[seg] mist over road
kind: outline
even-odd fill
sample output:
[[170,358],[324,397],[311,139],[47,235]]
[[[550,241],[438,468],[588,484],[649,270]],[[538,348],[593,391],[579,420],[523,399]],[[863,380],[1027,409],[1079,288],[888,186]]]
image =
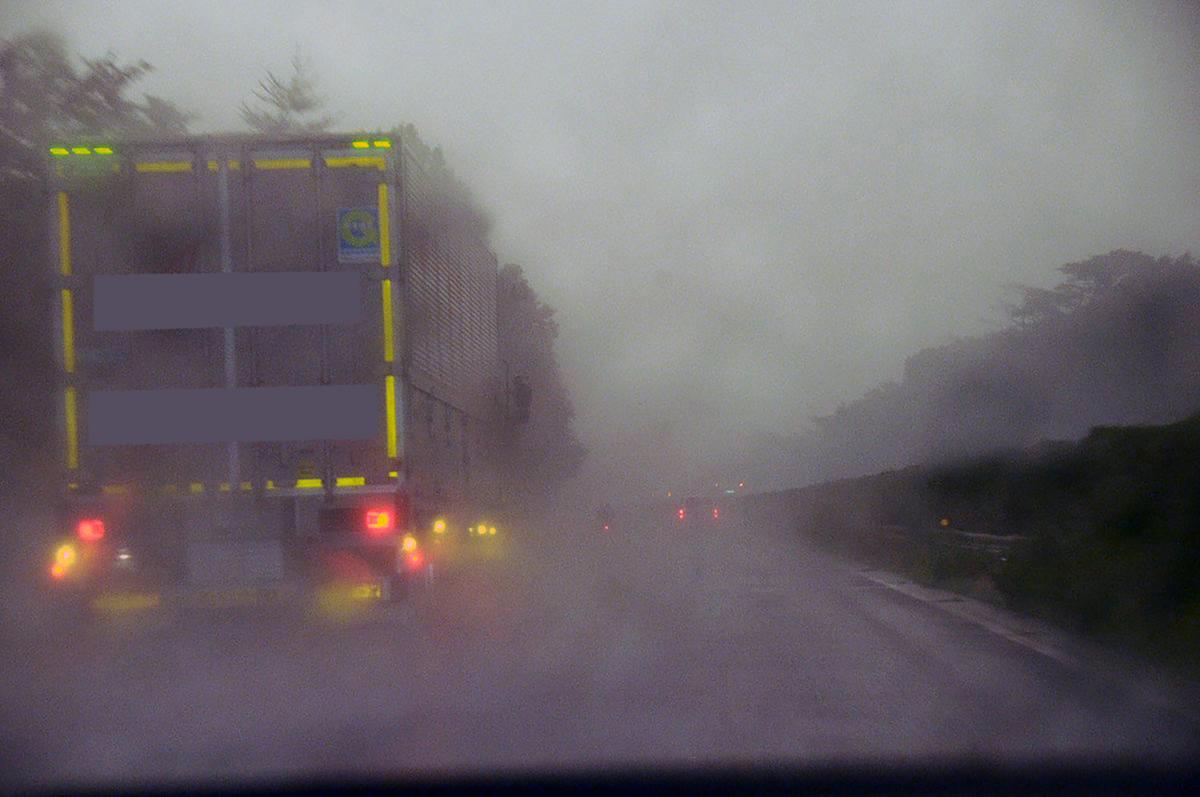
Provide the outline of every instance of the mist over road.
[[24,784],[266,778],[307,775],[543,770],[618,765],[817,762],[874,759],[910,761],[969,756],[1020,761],[1082,756],[1178,759],[1200,752],[1200,728],[1181,714],[1140,700],[1137,685],[1087,668],[1076,670],[865,578],[860,570],[781,532],[726,518],[718,527],[686,530],[650,519],[624,518],[604,537],[581,517],[561,516],[542,529],[515,529],[491,557],[480,557],[426,596],[343,624],[262,617],[146,616],[75,631],[26,635],[9,642],[10,672],[3,694],[0,766]]

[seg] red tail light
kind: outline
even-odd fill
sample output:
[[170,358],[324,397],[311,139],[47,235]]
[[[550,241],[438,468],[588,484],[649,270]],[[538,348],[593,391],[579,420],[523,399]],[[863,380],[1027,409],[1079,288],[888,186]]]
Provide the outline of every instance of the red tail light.
[[365,523],[367,531],[374,535],[382,535],[392,530],[393,526],[393,513],[385,509],[373,509],[367,511],[365,517]]
[[99,519],[84,519],[79,521],[77,528],[77,535],[81,541],[88,542],[97,542],[103,539],[105,534],[105,527],[103,521]]
[[712,510],[712,516],[715,520],[719,518],[719,509],[715,507]]
[[682,520],[685,518],[685,509],[681,508],[677,510],[677,514],[679,519]]

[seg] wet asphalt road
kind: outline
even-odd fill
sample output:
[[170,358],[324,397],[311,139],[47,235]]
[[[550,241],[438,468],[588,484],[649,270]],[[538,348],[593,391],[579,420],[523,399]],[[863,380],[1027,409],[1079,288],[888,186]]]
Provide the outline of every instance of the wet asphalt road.
[[147,613],[116,617],[85,628],[65,630],[44,622],[6,632],[0,762],[12,786],[253,780],[330,774],[537,771],[607,766],[944,760],[969,756],[1020,762],[1067,758],[1185,760],[1200,751],[1200,727],[1181,712],[1140,699],[1139,684],[1101,668],[1065,666],[1022,645],[865,578],[860,569],[779,532],[726,519],[717,527],[685,530],[668,524],[619,522],[608,536],[569,516],[535,529],[517,529],[461,560],[423,595],[353,616]]

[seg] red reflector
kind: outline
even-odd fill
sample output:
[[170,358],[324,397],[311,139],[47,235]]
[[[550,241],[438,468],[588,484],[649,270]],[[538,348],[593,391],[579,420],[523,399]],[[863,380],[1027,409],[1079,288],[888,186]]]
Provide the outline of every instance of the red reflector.
[[80,540],[87,542],[96,542],[102,540],[105,534],[105,530],[104,523],[98,519],[85,519],[80,521],[77,526],[77,534]]
[[368,510],[365,517],[365,521],[367,530],[376,533],[389,531],[392,527],[392,514],[386,510]]

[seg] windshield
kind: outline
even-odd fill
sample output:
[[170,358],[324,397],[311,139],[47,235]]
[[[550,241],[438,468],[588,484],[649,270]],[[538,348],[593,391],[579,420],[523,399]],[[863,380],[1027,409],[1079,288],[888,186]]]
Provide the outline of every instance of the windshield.
[[0,344],[3,350],[0,764],[16,788],[286,782],[290,779],[634,771],[990,764],[1177,767],[1198,759],[1200,653],[1200,241],[1200,17],[1192,3],[578,3],[74,2],[6,3],[0,17]]

